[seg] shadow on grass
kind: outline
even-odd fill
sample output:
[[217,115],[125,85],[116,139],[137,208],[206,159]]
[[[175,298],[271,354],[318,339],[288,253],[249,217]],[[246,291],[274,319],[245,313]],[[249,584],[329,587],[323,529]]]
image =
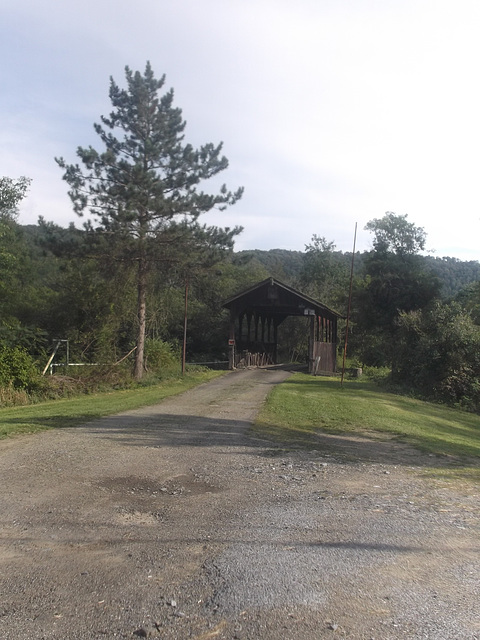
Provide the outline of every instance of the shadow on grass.
[[[214,419],[191,415],[172,414],[149,410],[146,415],[142,415],[142,409],[93,419],[88,414],[67,418],[61,415],[35,419],[25,425],[30,433],[41,430],[74,428],[76,432],[80,430],[87,436],[105,439],[112,439],[125,446],[153,447],[164,447],[197,446],[201,447],[222,446],[260,446],[257,440],[246,433],[251,425],[249,421],[237,421],[221,419]],[[5,427],[14,426],[17,432],[26,421],[19,418],[13,418],[2,421]]]
[[[299,415],[298,424],[281,427],[264,425],[265,432],[276,431],[276,437],[298,438],[302,441],[309,438],[315,439],[318,433],[346,434],[351,433],[361,437],[362,430],[371,433],[388,433],[391,437],[437,455],[467,456],[480,460],[480,416],[448,407],[398,395],[378,388],[375,384],[368,382],[347,382],[342,388],[337,380],[310,378],[306,376],[291,377],[279,391],[287,394],[285,402],[288,407],[288,390],[296,392],[292,407],[299,407],[299,414],[305,409],[304,419]],[[336,419],[334,411],[332,419],[328,419],[329,409],[326,410],[327,421],[324,417],[322,399],[330,406],[346,401],[344,410],[340,418]],[[279,423],[284,422],[280,416]],[[292,422],[291,417],[286,423]]]
[[359,395],[372,398],[380,402],[390,401],[399,406],[404,410],[412,412],[418,415],[422,414],[430,418],[436,415],[445,420],[445,416],[451,415],[453,421],[461,413],[463,421],[478,428],[479,424],[479,416],[444,405],[400,395],[382,388],[371,382],[346,381],[343,387],[338,380],[306,377],[290,377],[283,386],[300,386],[309,390],[314,390],[320,392],[332,392],[339,393],[348,398],[357,399]]
[[45,417],[23,418],[1,418],[0,427],[0,438],[15,436],[21,434],[35,433],[42,431],[53,429],[72,428],[80,426],[92,420],[92,416],[87,414],[67,417],[61,414]]

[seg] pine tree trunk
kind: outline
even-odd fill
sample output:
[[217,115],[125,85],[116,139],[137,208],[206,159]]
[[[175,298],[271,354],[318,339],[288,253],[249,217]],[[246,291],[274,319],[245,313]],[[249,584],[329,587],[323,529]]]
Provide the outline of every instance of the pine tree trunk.
[[147,271],[145,259],[143,257],[140,261],[139,266],[137,286],[137,313],[138,323],[137,348],[135,353],[134,376],[135,380],[139,380],[143,377],[144,369],[144,356],[145,340],[146,318],[146,305]]

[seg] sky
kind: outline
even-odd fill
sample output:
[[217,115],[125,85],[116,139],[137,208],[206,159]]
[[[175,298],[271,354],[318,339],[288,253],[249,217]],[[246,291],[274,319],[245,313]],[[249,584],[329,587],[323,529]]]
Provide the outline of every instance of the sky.
[[[174,87],[176,106],[181,108],[186,122],[186,140],[195,146],[222,141],[230,167],[220,176],[230,189],[245,186],[244,198],[227,211],[207,213],[201,220],[209,225],[245,227],[236,242],[236,250],[277,248],[303,251],[314,234],[334,243],[340,251],[351,251],[357,224],[357,251],[371,248],[372,235],[364,229],[366,223],[392,210],[427,232],[427,248],[435,256],[480,260],[480,79],[480,1],[466,0],[135,0],[0,0],[0,176],[33,178],[30,191],[20,210],[20,224],[35,224],[40,216],[63,226],[84,224],[73,211],[61,170],[53,159],[62,156],[68,162],[77,162],[76,147],[90,145],[103,150],[92,125],[110,112],[108,93],[110,77],[124,87],[125,66],[143,72],[148,59],[157,77],[166,74],[165,88]],[[206,183],[203,189],[216,192],[218,185]]]

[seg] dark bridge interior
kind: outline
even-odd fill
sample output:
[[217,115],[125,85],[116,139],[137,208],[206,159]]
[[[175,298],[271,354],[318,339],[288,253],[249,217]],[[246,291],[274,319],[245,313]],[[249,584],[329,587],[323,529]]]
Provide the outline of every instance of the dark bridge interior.
[[342,316],[316,300],[271,277],[228,299],[222,306],[230,311],[229,356],[229,365],[231,369],[241,366],[259,366],[277,363],[278,327],[289,316],[307,316],[310,320],[310,333],[308,353],[309,369],[310,373],[331,372],[336,371],[337,322]]

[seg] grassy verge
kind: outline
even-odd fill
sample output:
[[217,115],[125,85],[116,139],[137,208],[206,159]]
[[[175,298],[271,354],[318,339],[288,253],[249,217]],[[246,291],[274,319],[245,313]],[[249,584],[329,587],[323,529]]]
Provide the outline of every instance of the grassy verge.
[[316,433],[322,431],[336,434],[386,432],[422,450],[430,453],[480,461],[480,416],[413,399],[384,392],[372,383],[356,381],[345,381],[342,388],[338,379],[315,377],[297,373],[273,390],[257,420],[255,431],[264,436],[289,444],[314,447]]
[[180,393],[220,375],[218,371],[187,373],[184,377],[170,379],[153,386],[78,396],[73,398],[44,402],[32,405],[0,409],[0,438],[23,433],[31,433],[46,429],[77,426],[94,419],[143,406],[155,404],[170,396]]

